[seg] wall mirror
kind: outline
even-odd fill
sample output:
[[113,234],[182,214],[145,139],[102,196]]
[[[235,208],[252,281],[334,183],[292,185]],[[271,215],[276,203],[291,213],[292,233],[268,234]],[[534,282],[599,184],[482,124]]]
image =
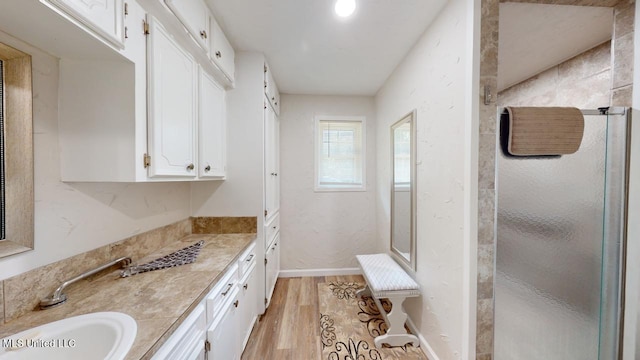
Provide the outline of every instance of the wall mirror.
[[32,91],[32,77],[31,56],[4,44],[0,42],[0,257],[4,257],[33,249],[34,230],[33,215],[34,204],[33,181]]
[[390,249],[400,263],[415,271],[416,267],[416,253],[415,188],[415,109],[391,126],[391,212],[391,224]]

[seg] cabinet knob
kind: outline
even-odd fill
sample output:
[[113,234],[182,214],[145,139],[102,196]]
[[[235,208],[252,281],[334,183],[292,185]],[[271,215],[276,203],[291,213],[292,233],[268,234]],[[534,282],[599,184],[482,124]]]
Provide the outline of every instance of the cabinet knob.
[[271,173],[271,176],[275,176],[276,174],[275,173]]
[[215,55],[217,58],[221,58],[222,56],[221,52],[220,51],[216,51]]
[[248,289],[248,284],[246,284],[242,287],[246,290]]
[[271,99],[272,101],[275,100],[275,97],[272,97]]
[[235,305],[233,306],[237,308],[239,304],[239,300],[237,300],[233,303]]
[[189,164],[186,168],[187,170],[192,171],[195,167],[193,163]]
[[209,172],[211,170],[211,166],[209,165],[207,165],[204,169],[205,172]]
[[275,103],[276,107],[278,104],[277,100]]
[[274,226],[273,225],[273,229],[276,229],[278,227]]
[[203,39],[207,39],[207,32],[204,30],[203,29],[200,33],[200,34]]
[[278,173],[274,173],[274,176],[278,176]]

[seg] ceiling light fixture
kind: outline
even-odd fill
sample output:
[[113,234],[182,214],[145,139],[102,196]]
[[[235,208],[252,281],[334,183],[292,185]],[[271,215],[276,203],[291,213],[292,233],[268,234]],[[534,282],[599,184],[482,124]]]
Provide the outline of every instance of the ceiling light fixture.
[[341,17],[347,17],[353,14],[356,8],[356,4],[355,0],[337,0],[335,3],[335,8],[334,8],[337,15]]

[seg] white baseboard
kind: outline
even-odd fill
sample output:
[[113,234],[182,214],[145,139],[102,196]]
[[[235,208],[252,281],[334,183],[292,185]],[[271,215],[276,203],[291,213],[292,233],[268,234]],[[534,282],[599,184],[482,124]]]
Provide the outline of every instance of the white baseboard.
[[419,331],[411,319],[407,316],[407,321],[406,323],[409,328],[413,334],[417,336],[420,342],[420,347],[425,354],[429,360],[440,360],[426,340]]
[[331,276],[346,275],[361,275],[361,271],[360,268],[330,268],[326,269],[306,269],[284,270],[280,270],[278,277],[280,278],[303,277]]

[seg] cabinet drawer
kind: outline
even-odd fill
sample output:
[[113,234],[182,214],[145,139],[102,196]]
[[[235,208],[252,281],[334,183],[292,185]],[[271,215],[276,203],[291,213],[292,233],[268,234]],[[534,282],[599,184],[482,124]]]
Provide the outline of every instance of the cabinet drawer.
[[153,356],[152,360],[188,360],[196,348],[200,347],[204,347],[204,343],[206,336],[206,326],[205,307],[200,303],[187,318],[178,328],[165,344]]
[[279,214],[276,214],[270,222],[265,225],[265,243],[267,248],[272,244],[276,234],[280,231],[280,227]]
[[222,278],[214,287],[206,297],[206,314],[207,324],[210,324],[220,311],[220,310],[224,305],[235,294],[238,281],[238,265],[234,263],[228,270]]
[[240,257],[238,261],[238,274],[239,278],[243,278],[247,271],[252,265],[256,263],[256,247],[254,241],[250,246]]

